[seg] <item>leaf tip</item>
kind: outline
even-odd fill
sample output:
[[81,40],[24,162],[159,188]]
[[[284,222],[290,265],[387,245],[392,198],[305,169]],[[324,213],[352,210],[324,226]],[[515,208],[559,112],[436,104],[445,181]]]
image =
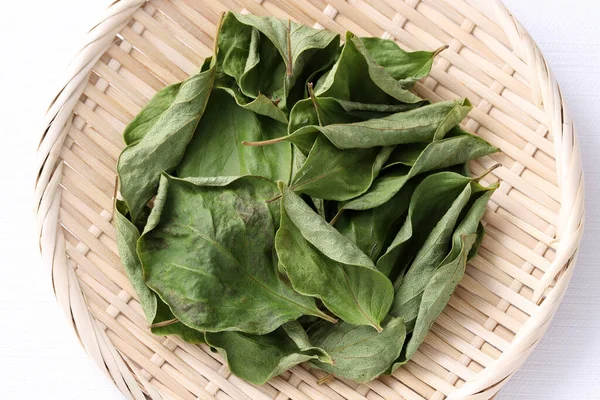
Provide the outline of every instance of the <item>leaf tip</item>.
[[216,29],[216,33],[213,45],[213,53],[215,57],[213,58],[216,60],[217,53],[218,51],[218,41],[222,24],[225,16],[225,12],[223,10],[220,14]]
[[463,107],[468,108],[469,110],[473,108],[473,105],[468,98],[462,98],[464,99],[457,100],[458,104]]

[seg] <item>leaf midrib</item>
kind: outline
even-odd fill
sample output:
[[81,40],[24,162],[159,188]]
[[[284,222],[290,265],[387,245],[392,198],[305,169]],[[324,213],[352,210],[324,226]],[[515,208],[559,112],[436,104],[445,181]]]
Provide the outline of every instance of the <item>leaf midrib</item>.
[[190,225],[183,225],[183,227],[187,227],[189,229],[198,236],[206,241],[211,244],[234,262],[245,275],[251,280],[257,284],[266,291],[281,299],[285,301],[293,304],[300,308],[310,311],[310,315],[314,315],[314,311],[284,296],[268,287],[258,280],[248,272],[236,257],[232,254],[218,242],[214,240],[209,236]]
[[379,325],[373,319],[369,317],[363,309],[358,300],[353,290],[348,276],[342,264],[341,263],[337,263],[343,274],[350,292],[355,303],[357,307],[360,312],[366,319],[368,321],[372,324],[373,327],[378,327]]

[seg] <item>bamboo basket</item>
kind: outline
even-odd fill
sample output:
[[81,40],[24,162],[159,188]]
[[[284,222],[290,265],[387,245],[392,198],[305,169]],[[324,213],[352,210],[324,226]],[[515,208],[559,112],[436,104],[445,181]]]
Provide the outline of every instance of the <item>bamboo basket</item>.
[[[564,294],[573,269],[583,227],[583,181],[579,149],[573,126],[556,82],[533,40],[500,2],[493,0],[123,0],[115,2],[92,30],[70,68],[66,83],[49,108],[37,158],[38,175],[35,197],[42,260],[50,269],[56,299],[89,355],[127,398],[275,400],[487,399],[493,397],[522,364],[542,337]],[[186,78],[210,55],[219,13],[229,10],[287,18],[340,33],[350,30],[358,35],[392,38],[408,49],[434,49],[446,43],[451,47],[438,58],[431,77],[418,84],[416,92],[434,101],[467,96],[475,106],[465,126],[504,151],[473,164],[475,174],[500,161],[503,166],[486,179],[501,181],[484,218],[488,233],[478,257],[469,264],[465,277],[414,359],[392,375],[361,385],[334,379],[318,384],[324,373],[301,364],[258,388],[232,376],[220,357],[205,346],[188,345],[177,337],[155,337],[151,333],[118,257],[112,220],[117,157],[124,146],[120,132],[155,92],[166,85]]]

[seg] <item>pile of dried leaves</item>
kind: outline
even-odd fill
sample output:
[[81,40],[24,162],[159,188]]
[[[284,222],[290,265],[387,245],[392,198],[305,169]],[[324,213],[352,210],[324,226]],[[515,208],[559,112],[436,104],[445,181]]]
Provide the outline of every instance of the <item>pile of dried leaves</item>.
[[466,262],[475,255],[484,233],[480,220],[495,186],[484,187],[471,177],[465,163],[498,150],[458,126],[472,107],[466,99],[433,104],[410,91],[414,83],[428,75],[437,52],[405,52],[390,40],[356,37],[348,32],[342,47],[339,35],[276,19],[229,13],[222,18],[213,58],[207,59],[199,73],[158,93],[124,131],[126,146],[118,162],[121,198],[117,203],[118,247],[126,270],[155,334],[176,334],[191,342],[205,342],[222,354],[233,373],[257,385],[301,362],[361,383],[394,370],[414,354],[463,275]]

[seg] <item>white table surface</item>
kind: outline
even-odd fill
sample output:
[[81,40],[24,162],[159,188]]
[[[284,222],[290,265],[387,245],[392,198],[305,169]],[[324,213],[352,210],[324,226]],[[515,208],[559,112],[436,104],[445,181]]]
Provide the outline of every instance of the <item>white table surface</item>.
[[[121,395],[99,372],[80,347],[73,333],[69,331],[51,293],[48,271],[41,266],[34,232],[32,211],[33,161],[39,134],[39,119],[49,101],[59,88],[63,71],[77,49],[83,36],[111,0],[40,0],[18,1],[4,2],[0,16],[0,119],[2,130],[0,148],[0,273],[0,399],[103,399],[122,399]],[[564,301],[546,336],[526,364],[503,389],[499,398],[503,400],[536,400],[600,399],[600,269],[597,262],[600,257],[600,170],[598,166],[600,146],[600,9],[595,0],[505,0],[509,6],[537,40],[559,80],[577,125],[583,154],[587,186],[587,226],[576,272]]]

